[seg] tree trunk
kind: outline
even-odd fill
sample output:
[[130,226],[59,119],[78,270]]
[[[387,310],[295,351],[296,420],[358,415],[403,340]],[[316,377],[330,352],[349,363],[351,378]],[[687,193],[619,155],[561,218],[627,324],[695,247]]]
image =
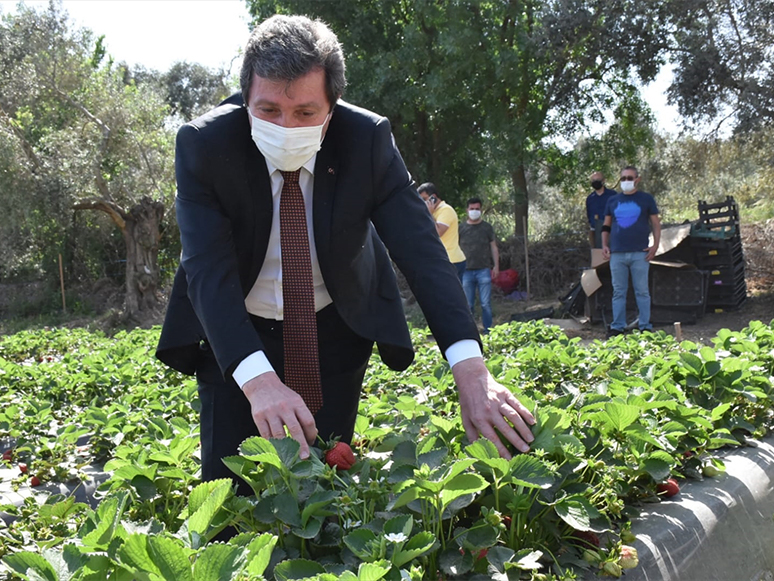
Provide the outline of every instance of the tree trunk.
[[528,209],[529,203],[527,186],[526,169],[523,164],[519,164],[511,173],[512,182],[514,193],[514,217],[515,221],[514,228],[514,233],[517,237],[526,235],[525,228],[525,223],[528,229]]
[[123,230],[127,253],[126,268],[126,294],[125,303],[127,317],[141,321],[148,315],[157,311],[160,305],[159,289],[160,273],[158,265],[158,258],[160,235],[160,225],[165,209],[163,204],[144,197],[138,204],[131,208],[126,219],[126,226]]

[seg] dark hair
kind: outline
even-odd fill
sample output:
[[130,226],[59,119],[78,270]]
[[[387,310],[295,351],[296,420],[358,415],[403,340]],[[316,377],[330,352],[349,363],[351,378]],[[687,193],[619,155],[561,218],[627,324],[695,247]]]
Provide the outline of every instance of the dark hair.
[[480,198],[476,197],[471,197],[473,198],[468,199],[466,206],[468,207],[472,204],[479,204],[483,206],[482,200]]
[[427,182],[420,185],[417,189],[419,194],[426,193],[429,195],[434,195],[438,198],[440,198],[438,191],[435,185],[431,182]]
[[639,173],[636,167],[632,165],[628,165],[623,168],[622,168],[621,172],[628,170],[631,170],[635,172],[636,177],[639,177]]
[[312,20],[304,16],[291,16],[275,15],[259,24],[253,31],[246,45],[240,76],[240,83],[243,100],[246,106],[254,74],[269,80],[292,82],[315,70],[324,70],[326,78],[326,95],[332,109],[346,87],[345,63],[341,46],[336,36],[325,23],[319,20]]

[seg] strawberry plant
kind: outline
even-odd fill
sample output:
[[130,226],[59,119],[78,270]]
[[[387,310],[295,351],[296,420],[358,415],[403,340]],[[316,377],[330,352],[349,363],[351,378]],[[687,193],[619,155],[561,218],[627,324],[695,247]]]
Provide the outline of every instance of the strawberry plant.
[[[119,334],[111,339],[81,330],[23,333],[0,339],[0,437],[9,453],[5,466],[28,465],[27,475],[13,469],[12,487],[29,488],[33,478],[75,486],[90,471],[106,471],[109,478],[98,487],[95,509],[57,496],[1,507],[16,519],[0,532],[0,551],[6,572],[14,578],[153,579],[169,574],[176,579],[400,579],[537,578],[572,579],[586,571],[615,577],[637,564],[629,522],[640,503],[660,501],[659,483],[716,477],[725,469],[717,452],[766,434],[771,425],[774,366],[774,326],[754,322],[742,332],[721,331],[710,347],[676,339],[662,332],[623,336],[586,346],[539,322],[497,327],[484,339],[489,368],[499,382],[517,387],[516,394],[537,417],[531,451],[504,461],[487,440],[469,442],[462,427],[451,372],[426,330],[413,330],[417,362],[405,373],[388,371],[375,356],[367,373],[351,451],[329,466],[321,449],[301,461],[297,442],[251,438],[225,463],[251,486],[253,496],[236,498],[230,481],[198,482],[198,405],[195,382],[168,370],[152,358],[158,329]],[[238,534],[226,544],[211,540],[229,526]]]

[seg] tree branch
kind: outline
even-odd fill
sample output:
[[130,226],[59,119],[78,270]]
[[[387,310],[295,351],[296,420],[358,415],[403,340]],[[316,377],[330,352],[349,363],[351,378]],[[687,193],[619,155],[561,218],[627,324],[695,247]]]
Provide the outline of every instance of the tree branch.
[[122,232],[125,232],[127,213],[116,204],[108,200],[100,199],[91,199],[78,202],[73,205],[73,210],[97,210],[102,211],[108,214],[112,220]]

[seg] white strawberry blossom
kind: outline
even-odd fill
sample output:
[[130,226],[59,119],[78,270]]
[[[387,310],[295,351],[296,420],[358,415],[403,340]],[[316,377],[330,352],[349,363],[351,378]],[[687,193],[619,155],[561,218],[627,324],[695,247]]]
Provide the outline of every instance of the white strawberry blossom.
[[404,533],[400,532],[401,533],[390,533],[385,535],[384,538],[388,541],[392,543],[400,543],[405,542],[408,538]]

